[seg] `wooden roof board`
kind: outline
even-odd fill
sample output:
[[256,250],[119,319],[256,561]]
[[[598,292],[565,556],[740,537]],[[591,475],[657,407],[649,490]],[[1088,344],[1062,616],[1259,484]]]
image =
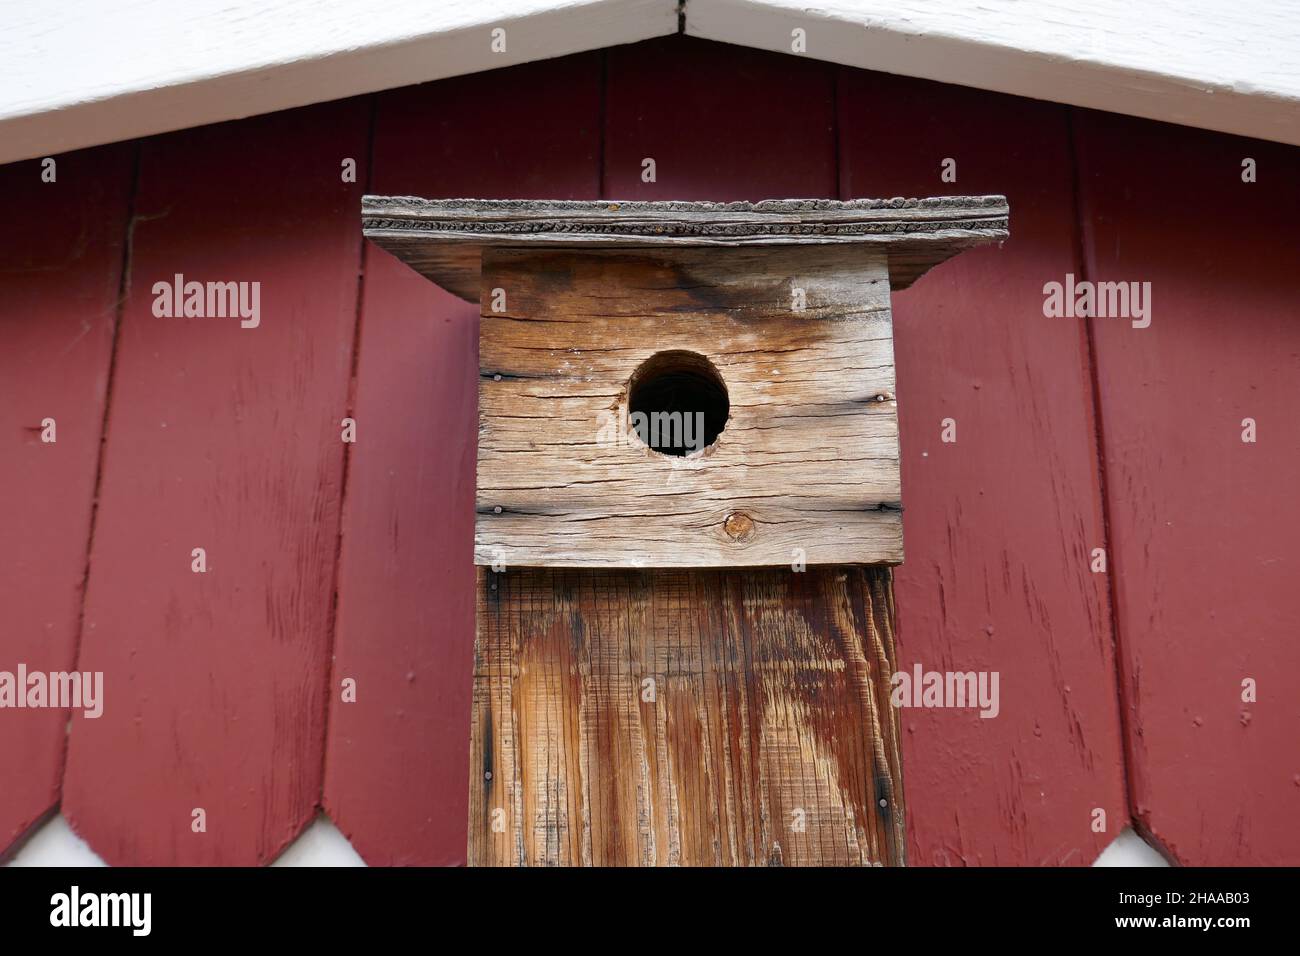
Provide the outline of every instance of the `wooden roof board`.
[[1010,212],[1004,195],[841,200],[795,199],[737,202],[424,199],[417,197],[364,196],[361,204],[364,234],[440,286],[468,301],[477,301],[482,248],[544,245],[554,248],[640,248],[861,243],[889,248],[891,288],[906,288],[930,268],[969,246],[1006,239]]

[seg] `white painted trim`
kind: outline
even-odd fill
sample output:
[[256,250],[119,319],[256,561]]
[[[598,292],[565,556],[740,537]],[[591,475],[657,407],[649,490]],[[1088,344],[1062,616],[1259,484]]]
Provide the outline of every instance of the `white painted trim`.
[[[102,867],[107,865],[71,828],[61,815],[57,814],[32,835],[7,865],[18,867],[80,866]],[[323,813],[271,865],[279,867],[353,867],[366,865],[347,839]],[[1169,863],[1130,828],[1125,828],[1092,865],[1100,867],[1168,867]]]
[[[61,814],[56,814],[29,837],[7,865],[15,867],[103,867],[107,865],[83,839],[74,832]],[[366,865],[347,839],[325,815],[321,814],[295,839],[271,865],[278,867],[358,867]]]
[[[192,0],[63,0],[59,3],[0,0],[0,163],[205,124],[670,34],[678,30],[678,0]],[[707,0],[686,0],[687,34],[790,54],[791,29],[807,30],[807,57],[1285,142],[1300,145],[1300,0],[1033,0],[816,0]],[[506,53],[491,52],[491,30],[506,27]]]
[[323,812],[299,836],[271,865],[275,867],[365,867],[365,863],[348,840]]
[[[232,119],[676,33],[678,27],[677,0],[223,0],[62,0],[52,3],[0,0],[0,163]],[[505,28],[506,52],[492,52],[492,30]]]
[[7,865],[14,867],[53,867],[58,866],[103,867],[107,865],[71,827],[61,814],[57,813],[32,833]]
[[686,23],[688,35],[792,54],[792,31],[801,27],[806,33],[806,56],[842,64],[1300,145],[1300,0],[1032,0],[817,0],[815,7],[806,0],[688,0]]
[[1125,828],[1106,848],[1092,864],[1097,867],[1170,867],[1169,863],[1162,855],[1131,828]]

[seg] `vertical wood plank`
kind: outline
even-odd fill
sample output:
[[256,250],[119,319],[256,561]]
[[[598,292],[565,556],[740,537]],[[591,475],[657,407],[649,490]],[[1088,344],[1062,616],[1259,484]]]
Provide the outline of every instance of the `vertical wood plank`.
[[[478,310],[440,290],[389,255],[370,245],[366,258],[356,402],[359,439],[351,454],[339,582],[339,602],[325,786],[325,807],[362,856],[372,864],[448,865],[465,862],[475,578],[472,559],[476,444]],[[439,197],[595,198],[598,188],[601,55],[587,54],[381,94],[378,99],[371,192]],[[343,703],[339,690],[344,677],[357,681],[356,703]]]
[[718,866],[902,864],[905,846],[896,710],[888,702],[895,655],[889,569],[816,567],[799,574],[786,569],[569,570],[517,568],[500,575],[480,569],[470,799],[469,862],[474,865]]
[[[83,582],[114,331],[135,154],[134,143],[56,156],[55,182],[42,182],[39,161],[0,166],[0,195],[5,196],[5,214],[0,220],[0,463],[0,606],[5,609],[0,631],[0,668],[13,673],[21,662],[32,672],[67,671],[75,665]],[[0,766],[5,768],[0,794],[0,857],[57,803],[66,737],[67,710],[6,710],[0,718]],[[43,420],[54,419],[54,443],[42,442]]]
[[[608,52],[604,178],[606,198],[721,201],[836,196],[832,66],[823,63],[679,37],[671,37],[613,49]],[[643,181],[644,160],[654,160],[655,182]],[[758,103],[767,120],[754,113]]]
[[[1294,224],[1300,205],[1300,149],[1109,115],[1079,111],[1077,124],[1089,280],[1150,283],[1150,326],[1139,329],[1124,317],[1092,319],[1102,418],[1132,802],[1139,821],[1173,857],[1186,865],[1300,865],[1300,830],[1295,821],[1300,792],[1300,596],[1296,538],[1300,516],[1300,316],[1294,287],[1300,263]],[[1257,182],[1242,181],[1245,158],[1255,160]],[[1242,442],[1246,418],[1257,423],[1256,442]],[[1257,682],[1257,700],[1243,701],[1243,680]]]
[[[610,50],[606,107],[605,194],[611,198],[717,200],[833,196],[837,195],[833,68],[823,63],[674,38]],[[762,822],[752,816],[760,802],[746,788],[763,757],[757,742],[757,728],[743,709],[723,708],[735,723],[728,732],[738,734],[742,743],[719,780],[715,812],[691,811],[700,824],[736,835],[724,848],[737,859],[762,859]],[[796,859],[809,859],[814,851],[834,860],[836,852],[848,857],[852,843],[848,830],[833,838],[830,828],[816,831],[830,843],[814,850],[803,843],[789,844]],[[719,607],[716,619],[700,625],[701,633],[728,634],[739,624]],[[826,781],[809,775],[804,800],[826,799],[829,793]],[[744,669],[744,649],[738,640],[726,643],[728,666]],[[654,159],[655,182],[644,181],[645,159]],[[761,102],[766,120],[755,118],[754,103]],[[706,684],[715,693],[722,693],[726,684]],[[696,764],[680,772],[704,773]],[[671,699],[690,701],[689,695]]]
[[[1011,239],[1000,247],[966,252],[894,298],[906,560],[897,575],[901,667],[1000,673],[1001,710],[996,718],[982,719],[975,710],[909,709],[902,716],[913,864],[1086,865],[1120,832],[1127,819],[1106,577],[1089,571],[1091,550],[1105,546],[1085,333],[1079,320],[1044,318],[1042,285],[1077,270],[1071,165],[1066,115],[1058,106],[844,68],[838,88],[842,197],[1006,192],[1011,208]],[[956,160],[956,182],[940,179],[946,158]],[[954,419],[957,442],[942,442],[943,421]],[[1091,830],[1096,808],[1106,811],[1107,832]]]
[[[79,665],[105,674],[105,714],[98,720],[73,719],[64,794],[64,813],[100,855],[113,864],[256,864],[270,861],[312,817],[320,795],[326,685],[343,460],[339,429],[347,392],[356,308],[359,185],[341,182],[342,159],[365,156],[368,102],[346,101],[151,139],[143,145],[128,290],[120,333]],[[154,315],[154,285],[179,273],[195,281],[260,282],[260,326],[242,329],[238,318],[167,318]],[[192,548],[206,549],[207,573],[192,572]],[[206,832],[195,832],[195,809],[205,813]]]

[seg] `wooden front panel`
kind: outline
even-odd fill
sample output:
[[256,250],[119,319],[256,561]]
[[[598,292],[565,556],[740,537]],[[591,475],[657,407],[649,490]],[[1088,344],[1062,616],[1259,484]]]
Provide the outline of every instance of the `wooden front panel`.
[[823,568],[800,574],[784,570],[622,570],[521,569],[499,574],[480,568],[471,752],[469,862],[474,865],[901,865],[904,861],[904,822],[896,712],[889,702],[889,678],[895,668],[890,570]]
[[[902,557],[898,446],[888,279],[883,254],[866,247],[703,249],[648,253],[489,250],[485,253],[480,365],[477,563],[496,566],[692,567],[899,562]],[[725,427],[714,443],[681,458],[655,452],[637,438],[629,414],[629,383],[648,359],[664,352],[704,356],[724,382],[730,405]]]

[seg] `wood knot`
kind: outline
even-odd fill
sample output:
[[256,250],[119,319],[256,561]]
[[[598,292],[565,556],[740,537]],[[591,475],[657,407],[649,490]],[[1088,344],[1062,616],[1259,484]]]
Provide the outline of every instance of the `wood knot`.
[[754,522],[749,516],[741,512],[734,512],[726,516],[724,523],[724,530],[731,539],[742,542],[748,540],[753,536],[754,528]]

